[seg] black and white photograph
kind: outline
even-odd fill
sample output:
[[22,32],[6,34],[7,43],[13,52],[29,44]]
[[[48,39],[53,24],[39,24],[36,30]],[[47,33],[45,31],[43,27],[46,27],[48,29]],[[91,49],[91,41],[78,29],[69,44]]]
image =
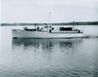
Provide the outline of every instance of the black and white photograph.
[[0,77],[98,77],[98,0],[0,0]]

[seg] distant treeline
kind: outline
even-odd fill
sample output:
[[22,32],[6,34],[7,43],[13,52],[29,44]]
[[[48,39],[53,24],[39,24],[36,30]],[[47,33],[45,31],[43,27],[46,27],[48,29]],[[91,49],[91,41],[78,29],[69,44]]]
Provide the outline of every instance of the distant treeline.
[[50,25],[48,24],[53,25],[98,25],[98,21],[95,21],[91,22],[72,22],[60,23],[1,23],[1,26],[32,26],[37,25],[35,26],[39,25],[37,26],[44,25]]

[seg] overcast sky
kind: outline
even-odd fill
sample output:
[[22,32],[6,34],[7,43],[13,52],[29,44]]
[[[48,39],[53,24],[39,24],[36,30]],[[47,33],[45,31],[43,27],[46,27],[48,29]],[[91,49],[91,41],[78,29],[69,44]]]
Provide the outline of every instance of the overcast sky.
[[1,22],[10,22],[12,23],[19,22],[17,23],[22,22],[49,22],[49,12],[51,12],[51,22],[62,22],[79,21],[93,21],[98,20],[98,0],[1,0]]

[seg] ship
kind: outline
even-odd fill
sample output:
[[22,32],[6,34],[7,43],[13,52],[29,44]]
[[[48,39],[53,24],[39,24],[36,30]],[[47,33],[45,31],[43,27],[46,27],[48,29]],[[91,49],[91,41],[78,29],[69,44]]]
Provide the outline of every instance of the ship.
[[12,32],[12,37],[15,38],[77,38],[86,37],[82,31],[73,27],[59,27],[57,28],[50,25],[46,25],[42,27],[36,26],[38,27],[32,28],[25,27],[22,29],[13,29]]

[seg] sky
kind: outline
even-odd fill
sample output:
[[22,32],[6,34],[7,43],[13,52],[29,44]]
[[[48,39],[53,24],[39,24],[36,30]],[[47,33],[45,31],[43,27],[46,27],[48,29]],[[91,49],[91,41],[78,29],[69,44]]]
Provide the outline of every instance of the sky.
[[1,0],[1,22],[4,23],[39,23],[43,22],[41,23],[49,22],[49,12],[51,12],[50,21],[51,22],[63,22],[80,21],[98,21],[98,0]]

